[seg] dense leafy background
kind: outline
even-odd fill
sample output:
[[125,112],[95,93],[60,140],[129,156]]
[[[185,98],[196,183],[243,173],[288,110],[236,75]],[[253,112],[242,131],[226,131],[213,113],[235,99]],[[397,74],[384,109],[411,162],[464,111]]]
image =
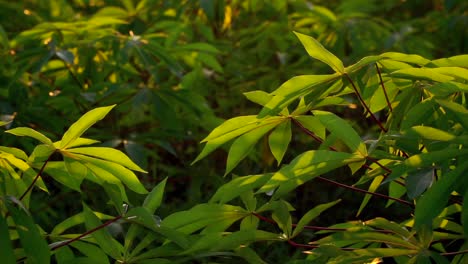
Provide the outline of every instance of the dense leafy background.
[[[0,232],[19,224],[38,231],[30,234],[10,233],[11,240],[19,238],[24,250],[16,254],[17,259],[32,256],[25,241],[43,241],[35,248],[82,234],[110,218],[111,234],[99,231],[92,241],[79,241],[56,251],[56,261],[66,263],[72,255],[97,259],[122,259],[120,243],[129,253],[135,236],[142,249],[124,257],[131,263],[158,257],[181,262],[236,261],[239,255],[252,263],[258,263],[257,255],[267,263],[284,263],[290,260],[328,261],[330,256],[361,262],[397,253],[380,251],[374,257],[367,248],[390,249],[404,237],[412,237],[395,262],[406,263],[405,255],[415,256],[411,261],[425,263],[430,255],[438,264],[442,259],[435,252],[453,252],[465,250],[466,222],[466,179],[458,177],[460,184],[444,181],[466,173],[466,107],[467,57],[454,57],[468,52],[467,2],[462,0],[406,1],[293,1],[277,0],[189,1],[133,0],[105,1],[24,0],[20,1],[0,1],[0,116],[6,130],[27,126],[44,134],[38,149],[38,140],[14,135],[31,135],[31,131],[12,131],[1,134],[2,146],[12,147],[1,149],[1,177],[15,179],[16,183],[2,179]],[[116,104],[112,111],[101,117],[91,115],[93,125],[84,136],[102,142],[94,146],[120,149],[137,164],[124,161],[121,165],[135,172],[146,190],[155,190],[152,200],[139,187],[124,181],[111,188],[83,173],[83,166],[102,177],[101,163],[71,154],[65,146],[48,144],[62,139],[69,126],[90,110]],[[283,196],[279,189],[268,206],[269,196],[263,194],[282,184],[267,180],[277,171],[295,175],[294,164],[298,157],[325,162],[324,168],[311,168],[303,184],[284,185]],[[312,219],[313,226],[355,228],[362,221],[372,228],[391,230],[393,235],[381,236],[379,243],[366,239],[377,236],[370,229],[358,234],[342,232],[327,236],[305,228]],[[216,151],[207,156],[202,150],[213,140],[216,126],[220,135],[229,130],[219,128],[223,121],[239,116],[233,128],[251,127],[215,144]],[[375,197],[369,200],[359,193],[326,181],[307,178],[320,175],[326,179],[403,199],[416,207]],[[14,205],[46,160],[45,177],[23,202],[29,213]],[[307,86],[297,94],[288,94],[282,84],[299,75],[322,76],[335,72],[340,74],[315,84],[315,79],[297,79],[290,87]],[[153,233],[145,237],[114,216],[137,215]],[[157,230],[147,220],[156,209],[165,231]],[[273,94],[298,99],[282,104],[272,103]],[[106,156],[95,149],[84,149],[79,153],[100,158]],[[308,257],[301,251],[312,250],[311,240],[324,246]],[[382,131],[363,106],[370,105],[370,110],[388,131]],[[463,254],[447,255],[442,258],[463,264]],[[252,133],[246,133],[258,125],[256,115],[260,113],[266,125]],[[375,173],[362,166],[367,154],[384,165],[365,159]],[[279,241],[278,234],[285,234],[284,243],[256,242],[245,248],[251,241]],[[126,215],[120,206],[125,200],[134,210]],[[381,88],[380,77],[383,77],[390,102],[390,107]],[[381,167],[392,169],[391,177],[404,185],[383,180],[390,174]],[[200,214],[225,225],[216,226],[204,221]],[[70,174],[86,180],[77,182],[63,180]],[[364,57],[379,54],[355,67],[349,67]],[[338,253],[338,248],[354,247],[360,251]],[[224,230],[235,233],[218,244]],[[201,226],[182,228],[199,218]],[[249,177],[242,190],[236,185],[244,179],[241,175]],[[430,228],[420,218],[435,219]],[[58,224],[75,215],[69,226]],[[424,191],[439,180],[444,184],[434,185],[434,191]],[[356,84],[361,100],[353,89],[352,81]],[[322,142],[315,140],[308,132],[314,132]],[[240,211],[226,220],[221,216]],[[415,212],[418,228],[412,229]],[[97,242],[101,250],[85,242]],[[432,250],[420,253],[418,246]],[[315,40],[332,53],[324,52]],[[157,252],[146,257],[142,252]],[[31,260],[42,264],[44,259]],[[333,205],[333,209],[318,213]],[[379,66],[380,76],[373,62]],[[207,145],[199,144],[204,138]],[[165,199],[161,202],[162,188]]]

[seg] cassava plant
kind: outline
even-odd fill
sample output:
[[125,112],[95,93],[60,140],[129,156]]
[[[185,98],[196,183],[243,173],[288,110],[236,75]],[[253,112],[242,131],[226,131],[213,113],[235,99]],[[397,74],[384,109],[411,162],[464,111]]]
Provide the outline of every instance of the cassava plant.
[[[310,56],[330,66],[330,73],[322,75],[301,75],[290,79],[273,92],[254,91],[245,93],[247,99],[263,107],[257,115],[239,116],[228,120],[213,130],[202,142],[207,143],[195,162],[203,158],[229,141],[233,141],[228,152],[225,175],[230,174],[240,162],[249,155],[261,138],[266,137],[268,147],[278,164],[282,164],[296,133],[304,133],[316,147],[288,160],[278,171],[244,176],[237,176],[217,190],[209,202],[210,206],[226,204],[240,199],[250,216],[242,220],[239,232],[250,229],[258,233],[259,220],[276,225],[281,231],[277,238],[309,253],[305,263],[351,263],[378,262],[385,258],[392,258],[398,263],[465,263],[468,259],[466,236],[468,232],[467,195],[468,152],[466,148],[468,119],[466,103],[468,56],[462,55],[441,59],[429,60],[418,55],[389,52],[363,58],[355,64],[345,67],[341,60],[327,50],[314,38],[296,32],[296,34]],[[295,223],[290,213],[295,207],[287,201],[297,188],[311,181],[322,181],[363,195],[362,204],[355,210],[359,216],[371,199],[386,199],[390,211],[395,204],[405,205],[409,209],[405,220],[393,218],[391,213],[385,216],[333,224],[328,227],[307,226],[309,222],[323,211],[339,202],[334,200],[324,204],[316,204]],[[354,108],[358,104],[363,110],[362,119],[369,119],[372,123],[368,130],[358,133],[351,122],[328,110],[350,106]],[[356,181],[352,186],[324,177],[344,166],[349,177]],[[312,239],[306,244],[294,242],[307,230],[313,230]]]

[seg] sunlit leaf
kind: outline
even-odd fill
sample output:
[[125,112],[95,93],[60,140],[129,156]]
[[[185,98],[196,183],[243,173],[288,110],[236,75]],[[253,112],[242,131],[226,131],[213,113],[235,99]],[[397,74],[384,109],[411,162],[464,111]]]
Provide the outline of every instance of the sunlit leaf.
[[337,57],[327,50],[315,39],[309,36],[296,32],[294,32],[304,46],[310,56],[323,62],[330,66],[335,72],[344,73],[344,67],[342,61],[337,58]]
[[254,129],[242,135],[235,140],[231,146],[229,150],[226,165],[226,170],[224,175],[226,175],[234,169],[238,165],[240,161],[244,159],[254,147],[258,140],[273,128],[278,125],[277,123],[273,123],[257,127]]
[[38,140],[43,143],[47,145],[52,145],[52,141],[47,137],[41,133],[33,129],[26,127],[17,127],[19,128],[14,128],[6,131],[4,132],[9,133],[18,136],[26,136],[31,137]]
[[111,106],[103,107],[96,108],[86,113],[82,116],[73,124],[69,128],[64,134],[61,140],[60,149],[65,149],[83,134],[86,130],[97,122],[105,117],[116,105]]
[[291,122],[292,121],[288,120],[282,123],[275,128],[272,132],[269,137],[269,146],[272,153],[279,165],[281,162],[287,149],[292,137],[291,126]]
[[104,147],[85,147],[83,148],[77,148],[67,149],[68,152],[81,154],[98,158],[110,161],[121,165],[133,170],[141,172],[146,172],[136,164],[122,152],[116,149]]
[[216,192],[209,201],[211,202],[218,202],[223,204],[233,199],[246,192],[260,187],[264,184],[270,179],[273,174],[270,173],[268,174],[253,175],[238,177],[233,179],[227,183],[218,188]]

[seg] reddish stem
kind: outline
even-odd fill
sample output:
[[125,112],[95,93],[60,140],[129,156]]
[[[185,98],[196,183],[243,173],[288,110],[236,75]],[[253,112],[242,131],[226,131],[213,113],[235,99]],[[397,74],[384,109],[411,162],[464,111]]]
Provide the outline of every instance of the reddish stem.
[[51,247],[51,250],[55,250],[67,245],[68,245],[74,242],[103,228],[117,221],[123,217],[120,215],[112,219],[80,235],[63,243],[57,245],[53,247]]
[[386,89],[384,85],[383,78],[382,80],[381,72],[379,68],[377,63],[376,62],[375,66],[377,70],[381,86],[383,90],[387,104],[390,110],[390,112],[393,112],[393,109],[390,102],[387,94]]
[[50,160],[55,152],[54,150],[54,152],[50,154],[46,161],[44,163],[35,177],[32,182],[20,197],[19,200],[21,201],[32,189],[39,178],[43,172],[47,164]]
[[363,106],[370,115],[372,120],[378,125],[383,132],[387,132],[387,130],[382,124],[375,116],[367,105],[363,99],[354,83],[350,77],[346,74],[344,74],[352,86],[359,100]]

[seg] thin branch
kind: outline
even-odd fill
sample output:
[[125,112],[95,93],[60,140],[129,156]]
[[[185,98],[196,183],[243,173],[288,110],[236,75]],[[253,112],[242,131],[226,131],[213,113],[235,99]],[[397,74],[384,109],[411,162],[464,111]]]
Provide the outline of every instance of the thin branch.
[[[310,136],[315,140],[320,143],[323,143],[323,140],[311,131],[305,127],[299,122],[293,118],[290,119],[294,122],[294,124],[298,125],[303,132]],[[383,169],[388,173],[392,173],[392,170],[382,164],[375,158],[369,156],[365,157],[372,162],[377,164],[377,165]],[[397,180],[394,181],[401,186],[405,186],[405,184]],[[337,149],[332,146],[329,146],[329,149],[333,151],[338,151]],[[365,164],[361,166],[367,169],[371,169],[369,165]],[[385,177],[389,175],[384,175],[384,179]]]
[[55,250],[68,245],[74,242],[103,228],[117,221],[123,217],[120,215],[112,219],[80,235],[76,237],[65,242],[59,244],[50,248],[51,250]]
[[455,255],[466,254],[468,253],[468,249],[464,250],[455,252],[452,252],[440,253],[440,255],[445,256],[451,256]]
[[52,152],[44,163],[35,177],[32,182],[20,197],[19,200],[21,201],[31,190],[34,186],[36,182],[39,178],[43,172],[47,164],[50,160],[55,152],[56,151]]
[[382,78],[380,69],[379,68],[377,63],[375,63],[375,66],[377,70],[381,86],[383,90],[387,104],[390,110],[390,112],[393,112],[393,109],[389,100],[389,98],[387,94],[385,86]]
[[357,88],[352,80],[349,76],[348,74],[344,74],[352,86],[359,100],[363,106],[370,115],[371,119],[378,125],[383,132],[387,132],[387,130],[382,124],[375,116],[371,111],[360,94]]
[[414,208],[414,205],[412,203],[405,200],[400,199],[392,197],[378,193],[367,191],[366,190],[351,186],[344,184],[328,179],[324,178],[319,176],[320,177],[315,177],[318,179],[322,181],[328,182],[338,186],[341,187],[349,189],[355,191],[368,194],[379,197],[389,200],[393,200],[400,203],[405,204],[413,208]]

